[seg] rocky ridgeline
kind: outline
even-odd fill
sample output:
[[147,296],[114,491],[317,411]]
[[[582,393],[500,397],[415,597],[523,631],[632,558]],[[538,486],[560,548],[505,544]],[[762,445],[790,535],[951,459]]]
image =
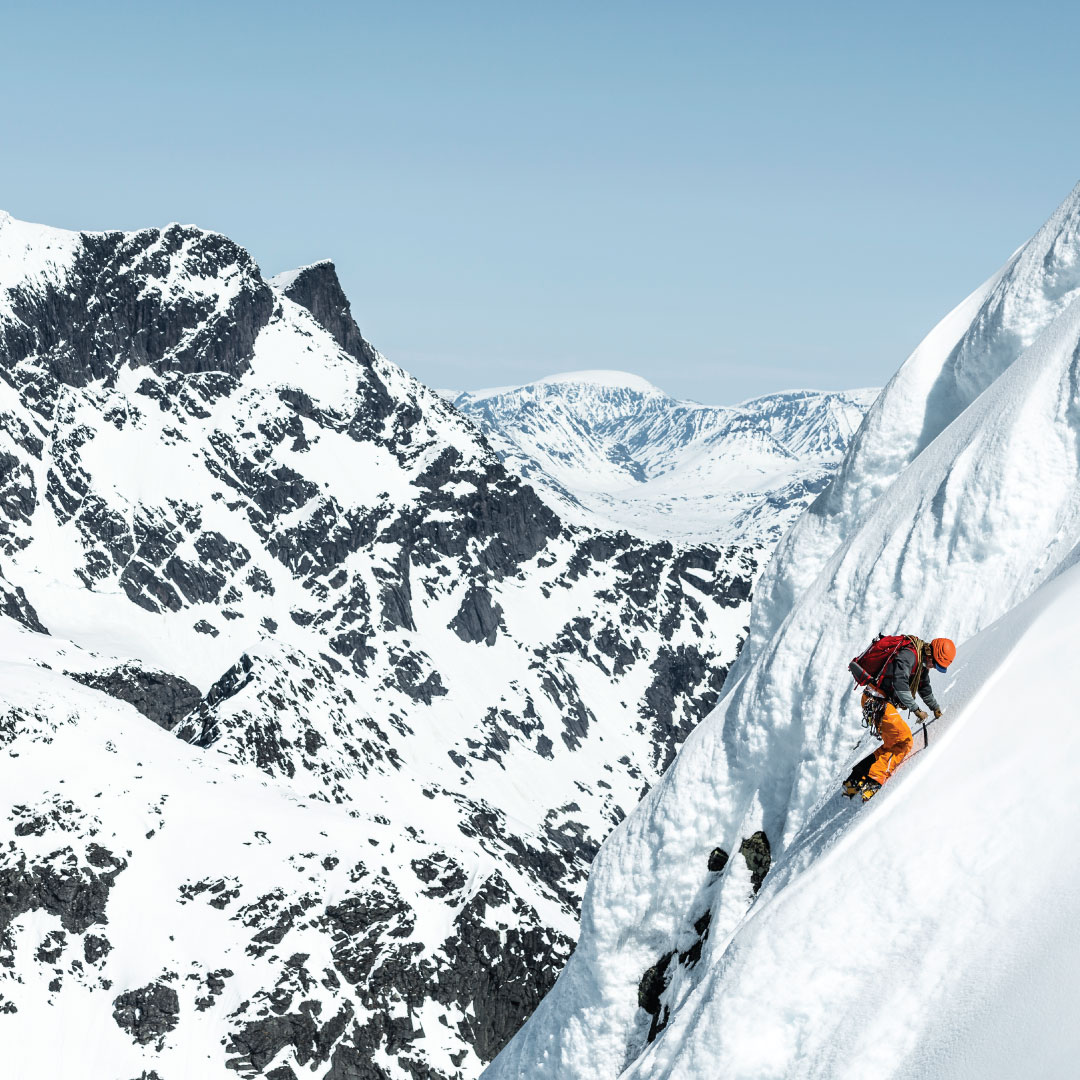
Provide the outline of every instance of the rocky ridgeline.
[[[0,218],[0,609],[26,694],[39,673],[47,705],[25,706],[0,686],[6,792],[39,773],[42,783],[4,808],[13,837],[0,851],[0,1022],[16,1039],[50,1020],[100,1030],[101,1069],[176,1080],[197,1044],[215,1048],[201,1075],[450,1078],[476,1076],[535,1007],[570,954],[589,860],[714,702],[741,640],[759,554],[746,548],[653,542],[565,523],[498,460],[477,430],[449,404],[379,356],[362,337],[329,262],[267,282],[245,252],[220,235],[178,225],[135,233],[69,234]],[[211,805],[221,826],[208,838],[191,821]],[[131,931],[132,896],[155,917]]]

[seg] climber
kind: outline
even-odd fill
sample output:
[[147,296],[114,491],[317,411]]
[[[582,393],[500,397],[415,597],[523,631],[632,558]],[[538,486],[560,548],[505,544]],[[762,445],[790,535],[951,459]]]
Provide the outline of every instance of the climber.
[[911,751],[913,743],[911,730],[898,711],[898,707],[912,712],[921,721],[927,720],[927,713],[918,707],[915,697],[916,692],[939,719],[942,710],[934,695],[929,679],[929,667],[943,673],[956,656],[955,644],[948,638],[935,638],[930,643],[911,636],[880,637],[848,666],[858,684],[865,687],[861,700],[864,724],[882,738],[882,746],[856,765],[843,785],[844,793],[850,797],[860,793],[864,801],[874,795]]
[[913,636],[879,636],[866,651],[850,663],[849,668],[858,686],[869,687],[896,707],[909,710],[921,721],[927,720],[927,713],[918,707],[915,697],[916,692],[933,712],[936,720],[943,713],[934,695],[929,679],[930,667],[943,673],[955,658],[956,648],[951,639],[939,637],[927,642]]

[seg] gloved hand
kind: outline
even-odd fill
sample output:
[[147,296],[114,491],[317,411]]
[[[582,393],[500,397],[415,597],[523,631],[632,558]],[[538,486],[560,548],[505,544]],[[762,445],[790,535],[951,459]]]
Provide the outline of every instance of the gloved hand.
[[922,722],[926,720],[928,715],[924,710],[920,709],[916,709],[914,714],[919,721]]
[[940,718],[943,714],[943,710],[939,708],[934,709],[934,718],[936,719]]

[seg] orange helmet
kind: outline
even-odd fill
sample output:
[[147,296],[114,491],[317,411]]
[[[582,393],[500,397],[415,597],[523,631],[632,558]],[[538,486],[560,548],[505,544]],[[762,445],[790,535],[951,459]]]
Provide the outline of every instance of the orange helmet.
[[931,652],[933,663],[938,670],[943,671],[948,667],[955,658],[956,648],[954,643],[950,638],[938,637],[931,641]]

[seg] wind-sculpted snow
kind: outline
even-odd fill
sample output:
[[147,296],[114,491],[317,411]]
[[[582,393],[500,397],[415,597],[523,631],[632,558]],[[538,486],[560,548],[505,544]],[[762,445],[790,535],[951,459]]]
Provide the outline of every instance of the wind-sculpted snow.
[[[591,870],[578,949],[558,983],[486,1077],[830,1077],[862,1061],[873,1075],[963,1075],[928,1063],[936,1053],[965,1070],[964,1029],[991,1033],[986,1011],[1001,1022],[996,1044],[1068,1027],[1078,988],[1071,977],[1051,1019],[1025,1032],[1005,995],[1020,978],[1020,960],[1008,928],[1032,912],[1047,860],[1068,860],[1049,874],[1048,885],[1076,898],[1076,860],[1029,836],[1032,829],[1075,818],[1074,798],[1056,790],[1046,816],[1021,816],[1014,808],[1058,781],[1058,751],[1072,739],[1065,683],[1043,690],[1043,657],[1058,657],[1076,633],[1073,578],[1033,646],[1009,655],[1043,601],[1024,602],[1075,563],[1080,544],[1080,308],[1069,273],[1080,257],[1080,187],[1041,232],[925,340],[873,405],[832,485],[786,536],[757,588],[750,637],[715,711],[693,734],[665,777],[601,849]],[[943,747],[910,762],[848,832],[837,786],[851,763],[868,751],[845,663],[880,631],[952,636],[960,646],[954,679],[936,678],[948,717],[935,732]],[[1054,921],[1031,936],[1036,949],[1074,941],[1075,902],[1054,904]],[[751,879],[757,833],[769,840],[771,866],[755,901]],[[980,1051],[983,1077],[1035,1073]],[[1037,731],[1021,761],[1013,773],[1014,741]],[[1031,847],[1030,879],[1023,878],[1012,852]],[[1070,763],[1059,783],[1074,790]],[[1035,1061],[1054,1056],[1036,1046]]]
[[524,386],[446,395],[480,425],[503,459],[574,520],[609,522],[636,532],[663,538],[707,541],[739,539],[770,548],[795,518],[825,486],[877,391],[834,392],[794,391],[770,395],[732,407],[713,407],[673,399],[639,377],[619,372],[580,372],[547,378]]
[[552,984],[572,948],[587,868],[599,844],[657,778],[718,696],[744,633],[760,548],[641,540],[625,532],[570,526],[501,463],[467,418],[379,355],[360,335],[331,264],[321,262],[269,282],[230,239],[185,225],[129,233],[67,234],[3,217],[0,223],[0,620],[8,666],[0,683],[1,777],[13,837],[0,852],[0,1025],[4,1046],[19,1045],[23,1075],[182,1076],[470,1077],[492,1058]]
[[[1074,641],[1080,625],[1080,575],[1075,567],[966,642],[955,672],[943,681],[951,712],[931,730],[928,752],[920,750],[864,812],[854,809],[838,792],[822,803],[779,865],[733,940],[708,938],[690,986],[669,987],[669,1025],[622,1076],[637,1079],[729,1077],[736,1080],[832,1078],[852,1072],[914,1080],[928,1076],[975,1080],[1072,1075],[1080,1041],[1071,1019],[1080,1000],[1080,975],[1073,960],[1080,941],[1080,867],[1062,833],[1080,815],[1080,787],[1074,764],[1080,745],[1068,686],[1058,679],[1030,680],[1030,672]],[[1047,756],[1053,757],[1053,781],[1047,782]]]

